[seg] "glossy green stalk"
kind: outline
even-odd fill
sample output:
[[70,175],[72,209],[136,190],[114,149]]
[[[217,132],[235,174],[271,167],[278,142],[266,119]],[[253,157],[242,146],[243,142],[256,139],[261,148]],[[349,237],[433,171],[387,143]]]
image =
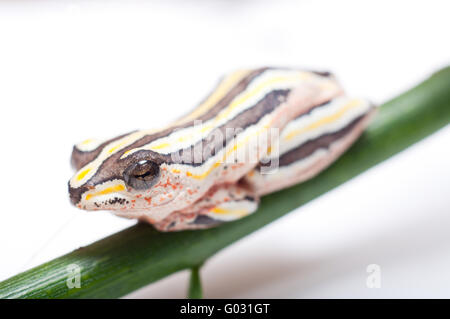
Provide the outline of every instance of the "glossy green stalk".
[[[328,169],[310,181],[264,197],[257,212],[246,218],[213,229],[170,233],[159,233],[150,226],[143,224],[137,225],[6,280],[0,283],[0,297],[15,298],[110,298],[119,297],[180,270],[194,268],[223,248],[238,240],[300,206],[312,200],[399,152],[450,123],[450,68],[445,68],[416,87],[381,106],[379,112],[370,126],[356,144]],[[66,267],[71,264],[75,264],[81,267],[81,288],[68,289],[67,282],[69,274]]]

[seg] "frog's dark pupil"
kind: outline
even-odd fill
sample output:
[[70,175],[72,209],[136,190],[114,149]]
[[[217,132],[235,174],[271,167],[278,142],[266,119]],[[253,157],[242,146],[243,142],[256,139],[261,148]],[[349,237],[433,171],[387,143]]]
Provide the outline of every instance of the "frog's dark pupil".
[[148,160],[144,160],[137,163],[131,164],[124,172],[124,179],[127,184],[132,188],[140,190],[147,189],[154,185],[156,181],[159,176],[159,166],[155,163]]
[[150,171],[146,171],[148,172],[141,174],[139,174],[133,175],[137,178],[145,179],[144,178],[151,175],[151,172]]

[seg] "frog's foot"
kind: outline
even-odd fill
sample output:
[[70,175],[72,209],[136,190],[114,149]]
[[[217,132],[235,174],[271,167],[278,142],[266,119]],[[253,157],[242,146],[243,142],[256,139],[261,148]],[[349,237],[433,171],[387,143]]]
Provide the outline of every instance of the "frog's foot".
[[229,185],[221,185],[213,188],[203,197],[184,210],[174,212],[161,221],[153,224],[155,228],[161,231],[174,231],[192,229],[201,229],[213,227],[222,223],[236,220],[246,216],[257,210],[259,200],[252,192],[240,185],[231,184]]

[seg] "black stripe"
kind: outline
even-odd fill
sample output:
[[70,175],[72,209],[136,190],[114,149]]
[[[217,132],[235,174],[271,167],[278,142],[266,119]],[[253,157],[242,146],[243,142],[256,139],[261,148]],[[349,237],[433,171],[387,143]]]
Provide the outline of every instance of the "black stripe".
[[[321,149],[328,149],[332,143],[340,139],[352,131],[352,129],[367,115],[365,114],[360,116],[355,119],[345,127],[335,132],[331,133],[325,134],[315,139],[306,142],[302,144],[282,155],[279,159],[279,167],[286,166],[303,159],[313,154],[316,150]],[[258,169],[262,166],[269,166],[272,164],[269,162],[267,163],[259,163]]]
[[89,151],[83,151],[76,147],[76,144],[73,148],[72,154],[71,157],[71,163],[73,167],[77,170],[81,169],[83,167],[87,164],[95,159],[100,153],[104,147],[110,143],[115,141],[135,132],[137,131],[131,131],[133,132],[126,133],[106,141],[99,145],[98,147],[93,150]]
[[[200,166],[210,158],[214,156],[216,152],[221,150],[227,146],[227,142],[233,142],[233,137],[240,135],[228,136],[226,135],[233,132],[227,132],[227,129],[236,129],[241,128],[244,130],[248,127],[257,123],[266,115],[271,113],[281,104],[286,100],[291,90],[288,89],[284,90],[276,90],[268,93],[255,105],[239,114],[230,121],[215,129],[205,138],[195,144],[179,151],[183,154],[188,154],[186,160],[179,162],[181,164],[188,164],[192,166]],[[195,163],[194,160],[194,153],[195,149],[199,149],[203,150],[203,154],[201,154],[201,162]],[[172,159],[177,152],[166,155],[166,163],[175,163]],[[214,140],[215,133],[223,138],[220,140]],[[212,151],[207,152],[208,148]]]

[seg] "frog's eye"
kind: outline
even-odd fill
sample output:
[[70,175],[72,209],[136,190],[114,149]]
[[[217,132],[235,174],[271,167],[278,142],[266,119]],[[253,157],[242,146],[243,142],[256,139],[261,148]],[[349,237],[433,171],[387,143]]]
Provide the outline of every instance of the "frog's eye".
[[123,174],[124,180],[127,185],[135,189],[140,190],[148,189],[156,183],[158,179],[159,175],[159,166],[155,163],[151,161],[147,160],[142,160],[138,162],[133,164],[132,164],[126,168]]

